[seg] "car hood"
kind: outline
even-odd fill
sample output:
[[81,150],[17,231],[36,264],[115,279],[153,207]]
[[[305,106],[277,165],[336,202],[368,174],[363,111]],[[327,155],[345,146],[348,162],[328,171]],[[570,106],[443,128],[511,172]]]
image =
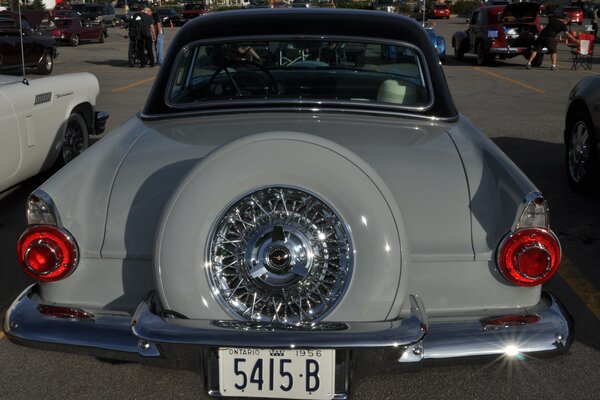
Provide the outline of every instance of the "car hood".
[[[343,147],[368,164],[387,188],[381,188],[393,196],[403,218],[412,259],[423,260],[473,260],[475,253],[485,253],[487,258],[511,224],[528,181],[524,178],[515,184],[512,172],[507,174],[512,179],[504,185],[497,182],[498,173],[508,161],[496,157],[497,149],[486,139],[475,147],[466,136],[481,137],[472,125],[462,118],[456,123],[424,121],[399,118],[333,114],[254,114],[247,114],[145,121],[134,118],[90,148],[83,157],[76,158],[40,188],[54,198],[64,225],[76,236],[83,257],[128,258],[152,259],[157,227],[164,208],[189,172],[210,153],[231,141],[253,134],[278,133],[318,136]],[[470,197],[492,198],[473,217]],[[481,243],[472,240],[472,225],[484,225]],[[465,168],[456,146],[462,147],[471,165]],[[494,159],[494,172],[481,167],[484,159]],[[84,189],[71,185],[75,182],[89,182]],[[493,199],[497,190],[502,190],[502,201]],[[506,191],[511,193],[514,203],[506,200]],[[466,180],[470,174],[474,181],[469,188]],[[232,200],[223,198],[223,207]],[[104,217],[105,225],[99,223]]]
[[0,85],[5,85],[12,84],[18,82],[22,82],[23,78],[18,76],[10,75],[4,75],[0,74]]
[[503,22],[532,22],[536,18],[539,11],[540,5],[536,3],[511,3],[507,4],[502,13],[502,18]]

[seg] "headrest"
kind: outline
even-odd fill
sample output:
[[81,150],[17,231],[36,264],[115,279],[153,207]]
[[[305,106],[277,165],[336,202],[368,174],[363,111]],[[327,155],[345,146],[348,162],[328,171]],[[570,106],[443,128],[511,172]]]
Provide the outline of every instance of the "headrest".
[[381,102],[394,103],[398,104],[402,104],[406,95],[407,86],[399,84],[396,80],[389,79],[384,81],[383,81],[379,88],[377,96],[377,100]]

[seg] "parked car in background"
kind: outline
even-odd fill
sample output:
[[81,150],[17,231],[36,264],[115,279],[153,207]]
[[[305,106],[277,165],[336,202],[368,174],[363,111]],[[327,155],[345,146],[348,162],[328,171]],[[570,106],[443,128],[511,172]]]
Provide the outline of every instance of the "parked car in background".
[[444,37],[436,33],[433,27],[429,26],[426,26],[425,29],[430,38],[433,45],[436,51],[441,62],[445,62],[446,56],[446,42]]
[[280,0],[278,1],[273,1],[272,6],[272,8],[288,8],[289,6],[289,5],[286,1]]
[[[18,71],[22,69],[24,58],[25,68],[35,68],[35,73],[44,75],[52,73],[54,61],[57,55],[55,40],[49,36],[43,35],[33,30],[31,25],[25,16],[21,16],[21,20],[22,32],[19,28],[19,14],[8,11],[2,11],[0,14],[0,72]],[[21,50],[21,40],[23,44],[23,53]]]
[[331,0],[319,0],[317,4],[317,7],[320,8],[335,8],[335,3]]
[[570,185],[575,191],[585,193],[600,192],[600,155],[598,145],[600,141],[600,111],[598,107],[600,103],[600,76],[590,76],[577,83],[569,94],[569,104],[565,121],[564,141],[565,145],[565,162],[567,179]]
[[102,133],[108,114],[95,112],[96,101],[99,91],[99,86],[96,77],[88,73],[60,75],[29,80],[28,84],[24,84],[21,77],[15,76],[0,75],[0,119],[2,126],[2,133],[0,137],[0,192],[51,167],[58,162],[62,164],[70,161],[88,147],[90,133]]
[[54,27],[48,30],[49,34],[56,40],[60,42],[64,42],[68,43],[72,46],[77,46],[83,41],[97,41],[102,44],[108,36],[107,28],[102,24],[93,24],[81,18],[62,18],[54,21]]
[[[591,18],[593,18],[595,14],[597,7],[592,1],[588,1],[580,3],[580,8],[581,8],[584,15],[584,17]],[[575,5],[577,4],[573,4],[571,5]]]
[[87,20],[94,22],[112,26],[114,27],[116,24],[116,18],[114,9],[112,5],[108,3],[104,4],[73,4],[71,7],[72,9],[81,13],[81,16]]
[[582,25],[583,21],[583,13],[582,9],[577,6],[564,6],[559,8],[559,12],[567,19],[569,24],[575,24]]
[[244,8],[270,8],[270,2],[266,0],[250,0],[249,4]]
[[[541,286],[557,272],[561,257],[560,244],[550,228],[547,202],[537,188],[498,147],[457,111],[429,35],[415,20],[392,13],[313,8],[292,10],[244,10],[209,14],[185,24],[173,39],[143,111],[106,136],[35,190],[27,202],[28,226],[16,246],[22,269],[36,280],[7,308],[4,325],[7,338],[22,345],[194,368],[204,380],[204,391],[211,396],[312,399],[347,398],[359,369],[375,374],[424,360],[485,356],[517,361],[567,350],[574,336],[570,319],[555,297]],[[264,62],[253,61],[246,49],[252,47]]]
[[162,23],[165,27],[170,25],[177,26],[181,26],[181,20],[180,16],[177,11],[173,8],[158,8],[154,10],[160,18]]
[[208,13],[209,11],[208,7],[202,3],[186,3],[183,7],[181,14],[181,20],[183,24],[197,17]]
[[396,0],[375,0],[372,4],[372,8],[377,11],[382,11],[386,12],[395,13],[397,10],[397,4]]
[[53,18],[54,20],[58,19],[69,18],[81,18],[82,16],[80,12],[74,10],[68,9],[62,9],[64,10],[59,10],[54,13]]
[[430,9],[429,14],[429,18],[436,19],[436,18],[440,18],[449,19],[450,17],[450,10],[448,6],[449,5],[441,4],[436,4]]
[[[475,53],[477,65],[487,65],[496,57],[505,59],[523,55],[526,59],[530,56],[532,47],[541,29],[538,13],[539,3],[512,3],[507,5],[486,6],[475,9],[469,20],[467,30],[454,33],[452,40],[452,46],[457,60],[462,60],[465,53]],[[534,60],[531,65],[540,66],[543,60],[544,52],[540,52]]]
[[310,0],[293,0],[292,3],[292,7],[297,8],[308,8],[312,7],[312,4]]

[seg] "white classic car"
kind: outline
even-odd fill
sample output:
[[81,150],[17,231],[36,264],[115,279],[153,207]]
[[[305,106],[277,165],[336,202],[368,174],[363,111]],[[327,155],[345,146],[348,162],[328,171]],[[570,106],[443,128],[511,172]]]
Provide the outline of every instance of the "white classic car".
[[0,192],[54,165],[57,162],[67,163],[88,147],[90,133],[102,133],[108,114],[95,112],[96,99],[99,92],[98,81],[94,75],[86,73],[53,76],[25,81],[18,76],[0,75]]
[[560,244],[548,224],[548,203],[526,176],[488,139],[455,109],[435,50],[427,33],[417,22],[390,12],[301,9],[249,10],[209,14],[186,24],[174,39],[142,113],[109,134],[33,192],[26,207],[29,226],[19,240],[17,252],[24,271],[38,281],[19,296],[7,311],[3,327],[9,340],[25,345],[122,359],[198,368],[205,378],[205,391],[214,396],[330,399],[348,397],[361,367],[372,373],[423,360],[486,356],[522,358],[522,354],[557,353],[568,348],[574,336],[570,319],[554,296],[541,288],[556,272],[561,258]]

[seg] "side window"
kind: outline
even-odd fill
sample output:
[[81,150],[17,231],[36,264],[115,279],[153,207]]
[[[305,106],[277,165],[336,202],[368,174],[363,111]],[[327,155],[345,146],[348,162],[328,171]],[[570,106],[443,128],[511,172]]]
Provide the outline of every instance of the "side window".
[[21,18],[22,28],[24,30],[31,30],[32,28],[32,27],[28,20]]
[[470,21],[468,22],[472,25],[473,25],[477,24],[477,20],[479,15],[479,12],[477,11],[473,13]]
[[481,25],[480,26],[484,24],[484,13],[482,12],[478,12],[477,21],[477,25]]

